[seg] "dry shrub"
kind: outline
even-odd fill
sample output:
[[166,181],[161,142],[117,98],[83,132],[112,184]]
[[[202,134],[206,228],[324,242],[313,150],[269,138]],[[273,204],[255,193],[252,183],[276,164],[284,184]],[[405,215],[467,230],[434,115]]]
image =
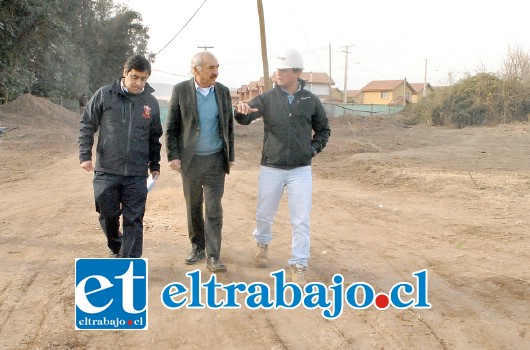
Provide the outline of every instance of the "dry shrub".
[[527,121],[530,113],[530,55],[518,47],[509,50],[505,59],[503,71],[497,75],[483,71],[473,75],[468,75],[457,83],[450,86],[436,89],[435,93],[422,99],[416,104],[408,105],[403,112],[408,117],[410,122],[415,124],[422,123],[453,126],[460,128],[485,124],[493,125],[504,123]]

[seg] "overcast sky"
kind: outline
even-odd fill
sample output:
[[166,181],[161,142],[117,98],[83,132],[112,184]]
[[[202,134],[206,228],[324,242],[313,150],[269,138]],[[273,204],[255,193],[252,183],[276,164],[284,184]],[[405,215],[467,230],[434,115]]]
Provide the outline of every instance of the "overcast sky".
[[[428,1],[415,0],[401,1],[380,0],[375,1],[330,0],[322,1],[298,0],[263,0],[267,46],[270,74],[274,71],[274,58],[283,48],[294,47],[304,55],[305,71],[324,72],[329,73],[331,52],[331,74],[336,86],[343,91],[346,62],[345,46],[349,45],[347,80],[347,89],[360,89],[372,80],[390,80],[407,78],[410,83],[423,83],[427,60],[427,81],[433,85],[442,85],[448,82],[450,74],[457,80],[466,74],[484,70],[491,72],[499,72],[510,47],[530,51],[530,37],[528,29],[528,13],[522,8],[524,1],[509,0],[499,1],[484,0],[480,2],[462,0]],[[157,56],[150,82],[175,84],[189,78],[190,57],[202,49],[197,46],[214,46],[208,49],[218,58],[220,69],[218,81],[232,88],[258,80],[263,74],[257,0],[188,0],[184,1],[166,0],[116,0],[141,14],[150,34],[149,51],[156,53],[162,50]],[[163,48],[182,28],[182,30],[167,47]]]

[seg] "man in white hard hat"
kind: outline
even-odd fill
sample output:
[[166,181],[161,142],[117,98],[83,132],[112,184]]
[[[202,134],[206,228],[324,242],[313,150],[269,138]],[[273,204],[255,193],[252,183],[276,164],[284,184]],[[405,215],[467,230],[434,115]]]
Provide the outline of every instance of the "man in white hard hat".
[[236,105],[235,119],[239,124],[247,125],[256,119],[262,117],[264,125],[264,138],[259,178],[258,201],[256,216],[256,225],[253,235],[257,243],[255,261],[256,267],[268,267],[268,247],[272,239],[272,225],[284,188],[287,189],[290,217],[292,228],[292,254],[288,262],[291,267],[292,281],[302,286],[307,283],[304,274],[308,265],[310,254],[310,217],[312,197],[312,178],[311,159],[323,150],[330,136],[330,129],[324,108],[319,98],[311,92],[304,89],[305,83],[300,77],[303,69],[303,62],[301,54],[293,49],[289,49],[278,56],[276,61],[275,84],[274,88],[254,98],[248,103],[243,102]]

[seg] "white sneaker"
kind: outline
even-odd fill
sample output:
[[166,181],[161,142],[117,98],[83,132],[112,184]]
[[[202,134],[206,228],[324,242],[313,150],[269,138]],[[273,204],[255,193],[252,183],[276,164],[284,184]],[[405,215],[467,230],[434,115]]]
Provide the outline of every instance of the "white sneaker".
[[306,285],[307,284],[307,280],[305,278],[304,273],[306,269],[306,267],[299,264],[293,264],[295,265],[291,265],[292,273],[292,282],[297,284],[302,287]]
[[256,254],[255,259],[255,266],[261,268],[265,268],[267,267],[269,263],[268,256],[268,245],[266,244],[262,244],[258,243],[257,246]]

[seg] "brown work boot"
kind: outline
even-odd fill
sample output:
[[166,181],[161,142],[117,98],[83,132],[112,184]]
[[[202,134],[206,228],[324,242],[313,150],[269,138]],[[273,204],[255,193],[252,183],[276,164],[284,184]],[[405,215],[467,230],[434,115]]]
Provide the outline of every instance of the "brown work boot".
[[306,267],[299,264],[293,264],[295,265],[291,265],[292,273],[292,282],[297,284],[301,287],[303,287],[307,284],[307,280],[305,278],[304,273],[306,269]]
[[265,268],[267,267],[269,262],[268,257],[268,245],[266,244],[262,244],[258,243],[257,246],[256,254],[255,259],[255,266],[261,268]]

